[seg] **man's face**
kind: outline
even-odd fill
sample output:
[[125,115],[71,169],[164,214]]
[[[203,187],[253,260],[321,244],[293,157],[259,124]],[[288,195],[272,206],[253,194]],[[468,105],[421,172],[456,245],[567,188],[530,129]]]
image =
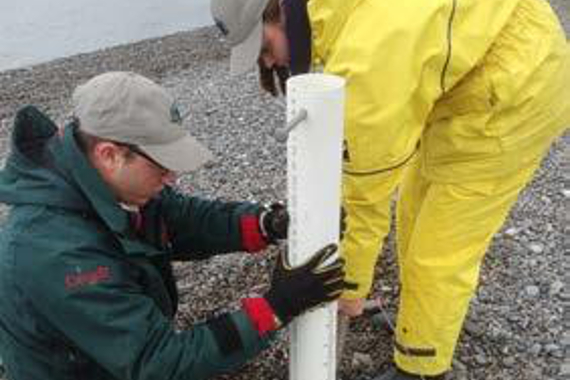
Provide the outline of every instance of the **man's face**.
[[123,145],[110,142],[102,142],[96,145],[92,153],[92,162],[114,194],[119,202],[132,206],[143,206],[163,189],[165,185],[172,185],[176,179],[176,174],[153,161],[141,153],[134,151]]
[[263,42],[260,57],[268,69],[276,66],[288,67],[290,58],[289,50],[289,46],[284,26],[281,22],[279,23],[265,23],[263,26]]

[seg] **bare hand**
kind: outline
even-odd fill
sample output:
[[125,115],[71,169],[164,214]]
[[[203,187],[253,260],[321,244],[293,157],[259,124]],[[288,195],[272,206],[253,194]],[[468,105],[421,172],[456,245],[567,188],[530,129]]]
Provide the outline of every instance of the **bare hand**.
[[358,299],[340,299],[338,303],[339,312],[349,317],[353,318],[362,315],[364,310],[365,301],[362,297]]

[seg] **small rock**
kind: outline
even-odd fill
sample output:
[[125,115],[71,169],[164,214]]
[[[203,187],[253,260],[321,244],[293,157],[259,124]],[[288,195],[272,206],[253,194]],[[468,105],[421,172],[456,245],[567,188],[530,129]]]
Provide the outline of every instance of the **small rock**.
[[363,368],[361,367],[371,368],[373,365],[373,361],[371,356],[367,354],[363,353],[356,352],[353,354],[352,363],[352,367],[355,368]]
[[562,195],[566,198],[570,198],[570,189],[563,189],[561,193],[562,193]]
[[529,267],[536,267],[538,262],[537,260],[533,258],[533,259],[528,260],[527,262]]
[[558,298],[562,301],[570,301],[570,292],[566,291],[558,294]]
[[481,335],[481,330],[477,324],[471,321],[467,321],[464,325],[464,329],[466,333],[472,336],[477,336]]
[[461,371],[454,371],[447,376],[446,379],[452,380],[467,380],[469,379],[468,374],[469,373],[465,370]]
[[517,235],[519,232],[518,228],[512,227],[505,230],[504,234],[509,237],[513,237]]
[[528,371],[527,375],[529,380],[544,380],[542,368],[534,366]]
[[455,359],[452,365],[454,370],[461,372],[463,372],[467,371],[467,366],[459,360]]
[[527,329],[531,323],[530,319],[526,317],[520,319],[518,323],[522,329]]
[[548,354],[554,354],[558,351],[560,351],[560,346],[556,345],[558,344],[551,343],[544,346],[544,351]]
[[564,376],[570,376],[570,363],[563,363],[560,368],[559,375]]
[[535,356],[539,355],[542,350],[542,345],[538,343],[536,343],[529,349],[529,353],[530,353]]
[[478,354],[475,356],[475,360],[479,365],[483,365],[487,364],[488,360],[486,356],[483,354]]
[[528,248],[531,249],[529,250],[535,254],[539,254],[543,252],[544,250],[544,245],[543,245],[539,243],[531,243]]
[[521,318],[518,314],[514,314],[512,313],[507,315],[507,320],[512,323],[518,322]]
[[533,298],[538,296],[540,294],[540,290],[538,286],[530,285],[525,288],[525,291],[528,296],[533,297]]
[[564,288],[564,284],[562,281],[558,280],[555,281],[555,282],[551,284],[550,288],[549,293],[551,296],[554,296],[560,293]]
[[218,109],[216,108],[210,108],[205,111],[206,116],[210,116],[218,111]]
[[516,363],[516,359],[514,357],[510,356],[503,359],[503,364],[507,367],[513,367]]

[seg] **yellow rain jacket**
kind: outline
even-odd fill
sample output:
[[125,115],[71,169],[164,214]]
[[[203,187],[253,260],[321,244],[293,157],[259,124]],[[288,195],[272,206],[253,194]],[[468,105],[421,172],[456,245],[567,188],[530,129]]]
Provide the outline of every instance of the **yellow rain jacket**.
[[[398,253],[423,265],[405,265],[399,257],[403,291],[398,320],[396,361],[400,367],[413,373],[438,374],[448,369],[457,337],[475,285],[481,260],[492,236],[500,227],[521,188],[526,184],[551,143],[570,123],[570,50],[560,24],[545,0],[405,0],[391,1],[369,0],[309,0],[308,6],[313,42],[313,63],[323,65],[324,71],[347,78],[344,180],[344,204],[348,214],[348,229],[343,244],[348,279],[360,287],[343,295],[347,299],[362,298],[370,292],[376,259],[390,225],[390,206],[393,194],[405,177],[409,185],[400,190],[403,207],[399,214]],[[422,277],[436,283],[439,294],[427,295],[426,282]],[[461,221],[472,224],[477,231],[467,235]],[[456,227],[447,219],[425,213],[439,213],[457,221]],[[469,213],[474,207],[486,210],[484,214]],[[454,307],[439,307],[455,298]],[[425,258],[435,251],[442,252],[442,256]],[[420,206],[427,198],[431,203],[422,210]],[[413,191],[417,186],[434,191]],[[437,236],[443,228],[446,236]]]

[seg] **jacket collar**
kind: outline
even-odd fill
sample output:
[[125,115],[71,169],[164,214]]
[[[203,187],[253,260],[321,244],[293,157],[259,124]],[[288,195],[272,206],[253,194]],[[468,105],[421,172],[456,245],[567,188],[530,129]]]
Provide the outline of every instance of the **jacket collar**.
[[92,207],[94,211],[108,228],[114,233],[127,255],[132,256],[157,256],[164,255],[164,252],[137,238],[131,225],[130,213],[122,207],[103,180],[98,172],[90,163],[76,142],[75,133],[77,128],[74,124],[70,124],[65,127],[63,134],[60,154],[53,156],[57,160],[61,160],[56,164],[65,168],[66,173],[71,176]]
[[111,230],[120,236],[126,236],[129,232],[129,222],[128,213],[122,209],[109,188],[104,182],[95,168],[89,163],[87,158],[77,145],[75,138],[75,132],[77,128],[74,124],[70,124],[65,127],[62,138],[61,150],[61,154],[54,154],[54,160],[59,161],[56,165],[64,167],[66,172],[70,174],[76,184],[87,199],[95,212]]
[[287,37],[289,46],[290,60],[289,69],[292,75],[306,73],[310,70],[311,62],[311,30],[308,16],[306,0],[284,0],[282,4],[285,14],[285,24]]

